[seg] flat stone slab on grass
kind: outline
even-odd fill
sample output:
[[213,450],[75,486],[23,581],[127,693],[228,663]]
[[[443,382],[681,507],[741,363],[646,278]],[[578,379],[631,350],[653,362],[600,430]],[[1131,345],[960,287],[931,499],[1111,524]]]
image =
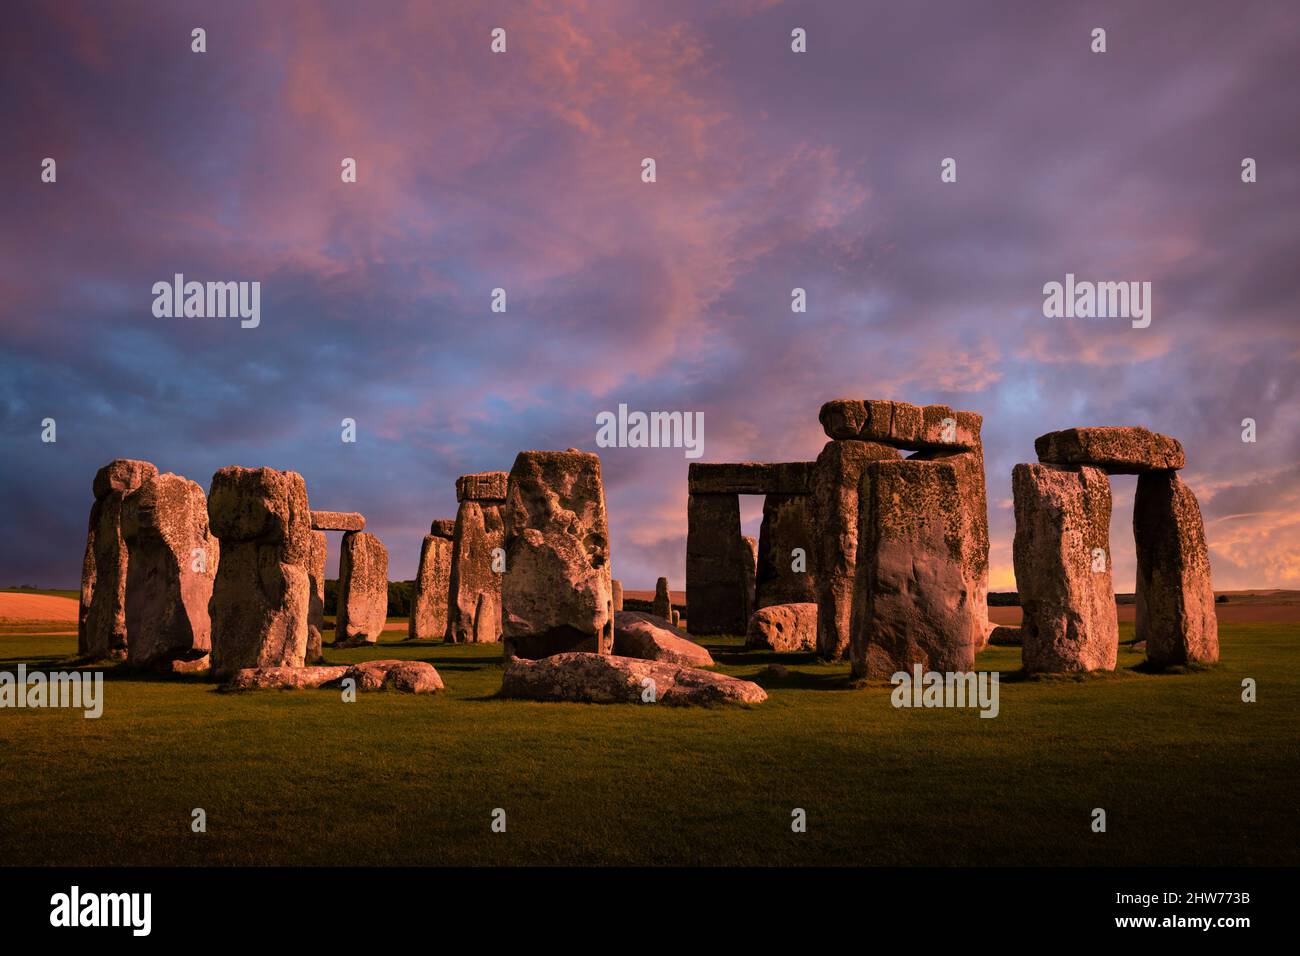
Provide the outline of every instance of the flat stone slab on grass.
[[346,678],[354,678],[358,691],[375,691],[389,689],[407,693],[424,694],[435,693],[444,689],[443,682],[433,665],[420,661],[376,660],[354,665],[250,668],[237,671],[221,690],[270,689],[292,690],[336,686]]
[[638,612],[619,611],[615,613],[614,634],[614,654],[626,657],[700,667],[713,666],[714,662],[708,650],[693,641],[688,633],[672,625],[660,616]]
[[1175,470],[1185,467],[1185,453],[1180,443],[1174,438],[1137,426],[1101,426],[1068,429],[1045,434],[1035,439],[1035,450],[1040,462],[1068,466],[1089,466],[1099,468],[1110,474],[1139,474],[1150,471]]
[[652,680],[656,703],[674,706],[704,706],[729,703],[756,704],[768,699],[766,692],[755,683],[695,668],[660,662],[582,652],[569,652],[532,661],[515,657],[506,664],[501,693],[503,697],[540,701],[649,704],[644,698]]
[[294,667],[284,666],[242,669],[234,673],[223,689],[293,689],[316,688],[342,679],[350,667],[343,666],[316,666]]

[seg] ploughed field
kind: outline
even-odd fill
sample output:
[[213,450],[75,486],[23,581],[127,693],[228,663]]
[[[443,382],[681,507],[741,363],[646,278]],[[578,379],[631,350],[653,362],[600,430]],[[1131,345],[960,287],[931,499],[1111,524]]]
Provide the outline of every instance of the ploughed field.
[[[1154,675],[1134,670],[1143,657],[1124,644],[1114,676],[1018,681],[1019,648],[993,646],[978,656],[979,669],[1002,671],[999,716],[982,720],[975,711],[894,709],[887,684],[850,688],[847,665],[820,665],[808,655],[742,651],[740,638],[703,639],[724,672],[763,684],[770,700],[752,709],[534,703],[493,699],[501,680],[500,646],[401,643],[404,629],[387,631],[378,648],[325,651],[328,664],[390,657],[430,661],[448,686],[436,697],[370,692],[345,705],[336,690],[221,693],[196,678],[149,678],[107,670],[103,717],[85,720],[79,710],[0,710],[0,860],[7,864],[747,864],[1295,864],[1300,862],[1300,607],[1285,621],[1224,621],[1220,628],[1222,663],[1208,670]],[[0,625],[0,670],[55,669],[75,652],[76,637],[10,622]],[[1241,703],[1241,681],[1258,680],[1258,703]],[[807,811],[807,833],[791,832],[792,809]],[[191,832],[192,809],[206,810],[208,832]],[[1095,807],[1107,812],[1107,833],[1091,832]],[[506,833],[490,828],[495,808],[506,810]],[[786,664],[788,675],[771,676],[769,663]],[[1132,640],[1132,623],[1121,623],[1121,640]]]

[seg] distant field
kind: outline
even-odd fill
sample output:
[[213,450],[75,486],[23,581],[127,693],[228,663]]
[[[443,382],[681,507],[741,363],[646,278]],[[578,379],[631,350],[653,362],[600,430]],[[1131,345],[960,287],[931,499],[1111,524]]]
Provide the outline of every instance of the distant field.
[[[979,656],[978,667],[1003,672],[1000,717],[980,720],[973,711],[893,709],[887,684],[851,690],[846,666],[818,664],[806,656],[741,651],[738,638],[706,641],[725,672],[762,682],[771,699],[754,709],[678,710],[664,707],[545,704],[499,700],[500,647],[385,643],[374,649],[326,652],[331,663],[394,656],[431,661],[449,686],[436,699],[372,693],[346,705],[335,691],[220,693],[199,680],[151,679],[109,671],[104,717],[91,721],[72,711],[0,709],[0,858],[9,864],[1132,864],[1300,864],[1300,759],[1300,625],[1276,623],[1224,623],[1222,664],[1208,670],[1156,676],[1133,670],[1142,657],[1123,646],[1117,674],[1081,680],[1016,681],[1018,649],[993,647]],[[49,669],[75,651],[75,637],[17,633],[0,627],[0,670],[25,662]],[[1242,678],[1259,681],[1259,703],[1240,702]],[[209,833],[189,831],[194,807],[207,810]],[[1108,833],[1089,831],[1095,807],[1108,810]],[[808,833],[791,833],[791,809],[807,811]],[[506,809],[507,833],[491,833],[490,814]],[[790,667],[784,678],[766,671],[772,661]]]

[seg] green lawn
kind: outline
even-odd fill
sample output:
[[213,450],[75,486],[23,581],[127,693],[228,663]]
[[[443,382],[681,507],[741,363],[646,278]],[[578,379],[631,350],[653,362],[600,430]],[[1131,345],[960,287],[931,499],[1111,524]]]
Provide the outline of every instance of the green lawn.
[[[771,699],[757,708],[704,710],[532,703],[494,700],[501,676],[498,646],[383,644],[377,649],[326,652],[331,663],[394,656],[436,664],[449,690],[435,698],[372,693],[345,705],[335,691],[220,693],[201,681],[107,675],[105,716],[91,721],[72,711],[0,710],[0,860],[7,864],[1102,864],[1295,864],[1300,861],[1300,738],[1300,624],[1237,624],[1220,627],[1224,661],[1210,670],[1156,676],[1133,671],[1141,656],[1123,647],[1117,674],[1088,680],[1004,681],[999,718],[979,719],[974,711],[892,709],[887,685],[850,689],[845,666],[823,666],[802,656],[743,652],[735,639],[708,643],[724,671],[764,683]],[[49,668],[75,651],[75,637],[0,633],[0,670],[24,661]],[[1011,675],[1019,666],[1018,648],[991,648],[978,664]],[[1249,675],[1259,681],[1259,703],[1240,702],[1240,681]],[[1092,808],[1107,809],[1108,833],[1090,832]],[[791,809],[807,810],[808,833],[791,833]],[[190,832],[191,809],[207,811],[208,833]],[[769,678],[765,665],[778,659],[790,665],[789,677]],[[490,831],[491,812],[506,810],[507,833]]]

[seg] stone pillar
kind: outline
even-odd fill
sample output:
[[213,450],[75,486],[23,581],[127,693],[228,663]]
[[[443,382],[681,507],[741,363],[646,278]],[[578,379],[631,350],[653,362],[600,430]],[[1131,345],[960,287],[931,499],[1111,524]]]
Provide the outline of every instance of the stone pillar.
[[620,579],[612,579],[611,583],[613,599],[613,610],[616,612],[623,610],[623,589]]
[[751,605],[752,571],[746,572],[746,566],[752,567],[742,543],[739,503],[737,494],[717,494],[691,493],[688,499],[688,527],[686,569],[686,596],[688,620],[693,634],[745,634]]
[[489,621],[490,626],[475,626],[480,594],[488,593],[492,599],[484,606],[500,610],[501,571],[494,568],[493,550],[504,548],[504,531],[501,514],[506,494],[508,474],[504,472],[486,472],[461,476],[456,483],[459,506],[454,529],[450,576],[446,641],[458,643],[500,640],[499,621]]
[[[759,536],[756,572],[755,610],[778,604],[809,603],[816,601],[817,589],[816,580],[817,550],[809,495],[769,494],[764,497],[763,516]],[[803,571],[795,570],[795,548],[803,551]]]
[[324,589],[328,548],[327,536],[323,531],[312,530],[308,563],[309,581],[308,642],[305,657],[306,664],[314,664],[323,658],[324,605],[325,594]]
[[1138,477],[1133,520],[1137,559],[1136,604],[1136,640],[1146,642],[1147,660],[1158,666],[1216,662],[1219,657],[1217,623],[1207,547],[1200,508],[1194,494],[1174,471],[1149,471]]
[[748,629],[748,623],[757,609],[757,572],[759,549],[758,539],[750,536],[742,536],[740,546],[741,560],[745,594],[744,616]]
[[667,577],[661,577],[657,579],[655,596],[652,603],[652,614],[667,620],[671,620],[672,612],[672,595],[668,585]]
[[134,667],[154,667],[180,661],[201,667],[211,648],[209,605],[219,561],[219,544],[210,533],[206,497],[200,485],[170,472],[150,478],[123,499],[120,526],[129,554],[125,602],[128,663]]
[[455,521],[450,519],[439,519],[431,523],[431,533],[424,538],[421,550],[408,627],[408,640],[431,640],[445,637],[447,626]]
[[346,532],[343,537],[340,558],[335,633],[335,643],[353,643],[375,644],[386,623],[388,601],[388,555],[386,549],[375,536],[367,532]]
[[208,498],[209,529],[220,539],[220,561],[209,606],[212,630],[211,673],[219,679],[243,668],[304,665],[307,644],[310,588],[311,519],[305,482],[300,474],[267,468],[251,469],[234,466],[222,469],[213,476]]
[[125,612],[126,585],[128,574],[128,549],[121,533],[121,508],[124,497],[158,474],[157,468],[147,461],[118,459],[99,469],[91,485],[95,500],[91,508],[83,569],[78,624],[79,655],[95,658],[126,658],[128,645]]
[[526,451],[519,454],[511,469],[504,511],[506,566],[501,593],[502,621],[505,656],[535,659],[573,650],[612,654],[614,625],[609,538],[600,462],[597,455],[570,450],[564,452]]
[[1016,527],[1013,549],[1014,567],[1022,609],[1022,661],[1027,672],[1067,672],[1114,669],[1117,655],[1118,630],[1109,545],[1111,494],[1107,475],[1097,468],[1018,463],[1012,477]]

